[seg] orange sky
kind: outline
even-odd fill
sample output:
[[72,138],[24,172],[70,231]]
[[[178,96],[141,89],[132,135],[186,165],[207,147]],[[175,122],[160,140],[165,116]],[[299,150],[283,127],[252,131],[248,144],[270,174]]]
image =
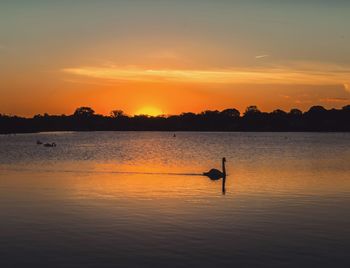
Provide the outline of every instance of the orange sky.
[[347,28],[350,22],[348,12],[350,5],[342,1],[333,1],[331,5],[321,0],[316,4],[306,1],[278,3],[272,0],[260,1],[198,1],[194,0],[165,2],[150,0],[132,2],[123,0],[106,2],[100,5],[92,1],[88,3],[81,1],[58,3],[35,0],[29,2],[20,0],[0,5],[0,113],[32,116],[39,113],[70,114],[79,106],[89,106],[99,113],[106,114],[115,109],[120,109],[129,114],[147,113],[152,114],[175,114],[188,111],[197,112],[209,109],[237,108],[242,111],[249,105],[256,105],[262,110],[270,111],[279,108],[286,110],[293,108],[307,109],[313,105],[322,105],[328,108],[341,107],[350,103],[350,55],[348,51],[350,36]]

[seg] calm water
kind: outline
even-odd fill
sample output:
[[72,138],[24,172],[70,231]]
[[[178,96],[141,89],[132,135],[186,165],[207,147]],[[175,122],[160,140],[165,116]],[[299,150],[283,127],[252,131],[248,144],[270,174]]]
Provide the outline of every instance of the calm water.
[[[178,133],[174,139],[171,133],[142,133],[124,132],[92,133],[48,133],[7,136],[0,136],[0,267],[350,267],[350,134],[275,133]],[[221,168],[221,159],[224,155],[227,159],[226,195],[221,194],[221,181],[213,181],[197,175],[212,168]],[[58,144],[57,148],[47,148],[35,144],[37,139]]]

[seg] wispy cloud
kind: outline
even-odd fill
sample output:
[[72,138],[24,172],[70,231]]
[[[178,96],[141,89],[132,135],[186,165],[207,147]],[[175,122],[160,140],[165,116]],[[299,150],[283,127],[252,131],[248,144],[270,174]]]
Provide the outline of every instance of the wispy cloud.
[[345,83],[343,84],[345,91],[346,91],[350,93],[350,88],[349,84]]
[[280,95],[281,98],[287,99],[291,99],[291,96],[287,95]]
[[94,81],[83,79],[84,78],[81,78],[77,79],[63,79],[63,82],[66,82],[74,84],[81,84],[90,85],[107,86],[115,86],[115,83],[112,81],[108,81],[102,80]]
[[350,80],[350,68],[337,66],[337,67],[319,64],[314,66],[302,64],[303,65],[294,65],[290,67],[279,66],[267,68],[243,69],[190,70],[158,69],[126,68],[118,67],[87,67],[65,68],[62,71],[68,74],[106,80],[113,81],[127,81],[150,82],[155,82],[162,83],[166,82],[189,83],[206,83],[229,84],[289,84],[312,85],[344,85],[344,88],[349,89],[348,85]]
[[309,104],[313,102],[311,100],[307,100],[297,99],[293,102],[296,104]]
[[261,54],[263,55],[258,55],[254,57],[257,59],[261,59],[269,57],[271,55],[265,54]]
[[350,100],[349,98],[324,98],[319,100],[322,102],[331,103],[348,103]]

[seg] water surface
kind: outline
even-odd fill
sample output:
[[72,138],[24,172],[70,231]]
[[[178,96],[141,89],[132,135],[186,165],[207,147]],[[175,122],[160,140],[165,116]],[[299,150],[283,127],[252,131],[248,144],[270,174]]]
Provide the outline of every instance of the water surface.
[[[350,133],[179,133],[174,139],[173,133],[143,132],[90,132],[82,133],[67,132],[0,136],[0,267],[244,267],[349,267],[350,233],[350,175]],[[227,161],[226,195],[221,194],[221,181],[212,181],[198,174],[213,168],[221,168],[221,158],[225,156]],[[44,142],[57,142],[57,148],[47,148],[35,144],[38,139]]]

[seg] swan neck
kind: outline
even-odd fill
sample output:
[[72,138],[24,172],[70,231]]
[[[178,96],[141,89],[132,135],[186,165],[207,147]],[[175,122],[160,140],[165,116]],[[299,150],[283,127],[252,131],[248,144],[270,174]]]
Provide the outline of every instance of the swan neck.
[[222,160],[222,167],[223,173],[226,177],[226,173],[225,162],[226,161]]

